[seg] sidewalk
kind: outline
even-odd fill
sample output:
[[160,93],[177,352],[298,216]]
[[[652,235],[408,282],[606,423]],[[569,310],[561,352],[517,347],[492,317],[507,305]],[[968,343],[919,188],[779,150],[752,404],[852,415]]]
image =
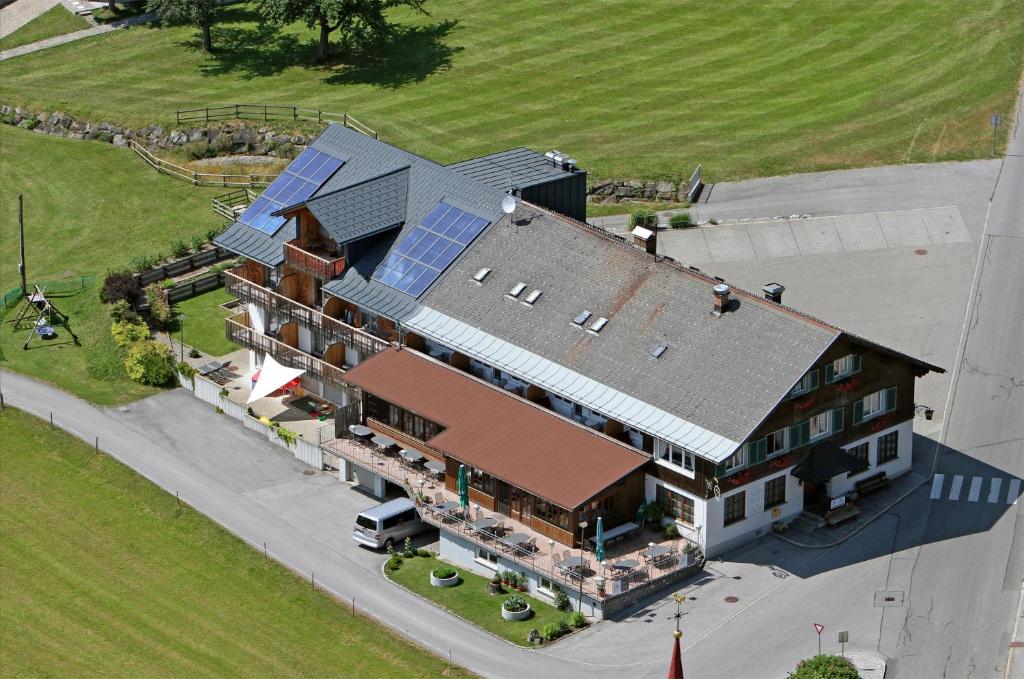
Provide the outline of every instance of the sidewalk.
[[0,61],[36,52],[53,47],[98,35],[115,30],[142,24],[155,19],[155,14],[147,13],[119,21],[98,25],[68,34],[57,36],[0,52]]
[[61,2],[58,0],[18,0],[12,4],[0,9],[0,38],[6,37]]

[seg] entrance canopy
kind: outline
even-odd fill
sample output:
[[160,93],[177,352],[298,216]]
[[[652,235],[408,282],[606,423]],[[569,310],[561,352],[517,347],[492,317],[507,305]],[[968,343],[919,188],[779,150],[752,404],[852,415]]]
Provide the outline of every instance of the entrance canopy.
[[792,471],[792,475],[804,482],[813,484],[825,482],[840,474],[860,471],[866,468],[864,461],[844,450],[834,443],[827,441],[813,445],[806,457],[796,465]]
[[301,369],[291,368],[281,365],[268,354],[266,354],[261,369],[258,374],[258,378],[246,403],[251,403],[270,394],[291,382],[296,381],[305,371]]

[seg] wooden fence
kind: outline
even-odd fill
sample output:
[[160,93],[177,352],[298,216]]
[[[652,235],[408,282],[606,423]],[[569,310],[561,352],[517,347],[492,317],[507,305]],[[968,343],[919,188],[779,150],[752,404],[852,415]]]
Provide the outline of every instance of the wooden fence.
[[168,303],[173,304],[196,296],[203,293],[224,286],[224,271],[219,271],[203,274],[179,283],[175,287],[167,289],[167,299]]
[[208,249],[168,263],[140,273],[136,273],[135,277],[140,287],[145,287],[152,283],[168,278],[175,277],[235,256],[235,254],[219,246],[212,249]]
[[236,221],[249,205],[256,200],[258,193],[250,188],[244,188],[225,194],[220,195],[211,199],[212,207],[213,211],[229,221]]
[[182,179],[198,186],[211,186],[265,188],[279,175],[254,174],[242,175],[208,173],[199,173],[177,165],[157,157],[140,144],[134,140],[129,140],[129,147],[133,150],[151,166],[159,172]]
[[246,104],[233,104],[222,106],[179,110],[175,112],[178,125],[186,122],[226,120],[241,119],[270,121],[277,120],[302,120],[315,121],[319,123],[336,122],[369,136],[379,139],[378,133],[362,123],[347,113],[336,113],[293,106]]

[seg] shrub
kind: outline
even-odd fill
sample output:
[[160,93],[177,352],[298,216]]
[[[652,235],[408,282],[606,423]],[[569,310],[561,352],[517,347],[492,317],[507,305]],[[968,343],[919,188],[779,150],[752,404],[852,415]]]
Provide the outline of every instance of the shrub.
[[441,566],[433,570],[433,574],[435,578],[442,579],[446,579],[451,578],[457,575],[457,571],[455,569],[448,566]]
[[201,353],[194,347],[189,350],[189,356],[192,358],[201,358]]
[[556,622],[549,623],[542,628],[540,632],[544,639],[548,641],[552,641],[568,632],[569,628],[564,620]]
[[412,546],[412,542],[411,537],[407,536],[404,541],[403,548],[403,555],[407,558],[411,558],[415,556],[416,552]]
[[109,310],[110,317],[115,321],[124,321],[126,314],[132,310],[130,305],[127,300],[121,299],[110,305]]
[[152,254],[141,255],[132,259],[129,266],[133,271],[142,272],[147,271],[155,266],[160,261],[164,258],[160,253],[154,253]]
[[646,507],[646,518],[653,524],[659,523],[663,516],[662,508],[656,502],[650,502]]
[[171,247],[171,252],[172,256],[178,258],[183,257],[189,254],[189,245],[184,241],[179,239],[172,242]]
[[0,121],[4,124],[10,125],[14,125],[15,115],[13,111],[4,113],[0,112]]
[[557,610],[566,610],[569,608],[570,602],[568,597],[556,584],[553,600],[553,604]]
[[209,143],[205,140],[199,141],[186,144],[183,148],[184,153],[189,160],[197,160],[215,156],[216,152],[212,149]]
[[672,523],[664,527],[664,538],[670,540],[679,537],[679,532],[677,527],[675,523]]
[[94,140],[104,143],[109,143],[113,137],[112,133],[108,130],[98,130],[95,135]]
[[175,367],[177,372],[188,378],[192,379],[199,371],[186,362],[178,362]]
[[22,120],[18,126],[29,130],[32,130],[39,125],[39,121],[34,118],[27,118]]
[[510,612],[519,612],[527,609],[528,605],[525,599],[517,595],[511,595],[503,603],[503,607]]
[[191,246],[193,250],[197,253],[202,250],[208,240],[201,235],[195,235],[191,240]]
[[719,223],[717,219],[713,218],[712,218],[708,220],[711,225],[716,225]]
[[218,414],[222,414],[224,413],[223,409],[219,406],[216,406],[215,408],[215,412]]
[[148,339],[150,336],[149,328],[144,323],[140,323],[121,321],[114,321],[111,327],[111,334],[116,345],[120,347],[126,347],[140,341]]
[[174,378],[174,364],[172,351],[167,345],[151,340],[137,342],[129,347],[124,363],[126,372],[130,379],[145,384],[155,386],[164,386]]
[[176,281],[170,278],[162,280],[160,284],[163,289],[173,289],[176,285]]
[[296,433],[283,427],[279,426],[275,428],[277,437],[283,441],[289,446],[294,446],[296,441]]
[[572,627],[577,628],[581,628],[585,627],[589,624],[586,618],[580,611],[575,611],[570,614],[569,619],[569,623]]
[[385,566],[388,571],[396,571],[401,566],[402,562],[402,558],[397,554],[392,553],[388,559]]
[[424,549],[420,549],[416,552],[419,557],[430,557],[434,555],[431,551]]
[[645,206],[640,206],[631,211],[629,222],[629,227],[635,227],[639,226],[647,228],[654,228],[657,224],[657,214],[652,208]]
[[212,243],[215,237],[221,233],[223,229],[219,227],[215,227],[207,230],[205,236],[208,242]]
[[130,302],[139,294],[139,287],[137,282],[131,272],[123,271],[118,272],[109,272],[104,280],[104,284],[100,292],[101,301],[108,303],[114,303],[120,300],[126,300]]
[[794,672],[789,674],[789,679],[857,679],[859,675],[853,664],[848,660],[839,656],[819,655],[800,662]]
[[171,308],[162,289],[155,283],[148,286],[145,291],[150,307],[150,316],[155,326],[159,329],[166,329],[171,325],[172,315]]
[[669,223],[671,228],[684,228],[692,225],[692,220],[689,212],[681,212],[671,216]]

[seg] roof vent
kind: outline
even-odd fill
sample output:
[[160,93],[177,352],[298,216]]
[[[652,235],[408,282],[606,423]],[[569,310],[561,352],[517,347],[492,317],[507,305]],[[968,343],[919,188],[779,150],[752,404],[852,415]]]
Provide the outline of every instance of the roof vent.
[[657,255],[657,236],[656,231],[640,226],[636,226],[631,233],[633,237],[635,245],[644,249],[648,254]]
[[535,289],[528,294],[523,302],[528,305],[533,305],[540,297],[543,294],[541,290]]
[[762,289],[767,300],[780,304],[782,300],[782,295],[785,289],[783,285],[776,283],[770,283],[765,285]]
[[573,323],[579,326],[583,326],[591,316],[593,314],[588,310],[583,310],[574,318]]
[[729,285],[724,283],[719,283],[713,287],[713,291],[715,298],[713,310],[714,315],[721,316],[728,308],[730,300],[729,298],[731,289]]
[[600,317],[590,326],[590,330],[596,333],[600,333],[603,328],[605,327],[608,322],[608,319],[604,317]]
[[653,358],[658,359],[664,354],[668,347],[668,345],[663,343],[659,345],[651,351],[650,356]]
[[481,269],[473,276],[473,280],[480,283],[491,273],[491,269],[486,267]]
[[506,294],[513,298],[517,298],[527,287],[525,283],[519,282]]

